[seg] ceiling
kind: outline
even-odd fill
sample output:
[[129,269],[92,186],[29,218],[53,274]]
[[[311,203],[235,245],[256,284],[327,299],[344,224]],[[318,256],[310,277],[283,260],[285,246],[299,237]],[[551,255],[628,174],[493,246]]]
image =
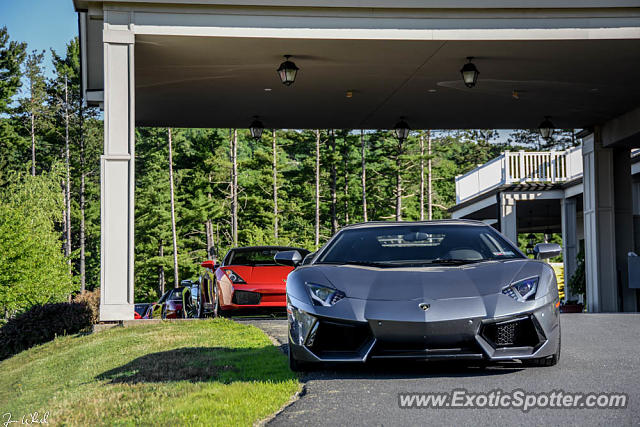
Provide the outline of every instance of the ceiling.
[[[322,40],[299,39],[237,38],[137,35],[135,44],[136,84],[136,121],[138,125],[190,127],[247,127],[254,115],[259,115],[267,128],[391,128],[402,115],[414,129],[497,128],[534,128],[549,114],[556,127],[581,128],[601,123],[640,105],[640,40],[460,41]],[[290,54],[300,69],[295,83],[289,87],[282,86],[275,71],[284,54]],[[478,85],[470,90],[462,83],[459,71],[467,56],[473,56],[480,73]],[[347,90],[354,92],[351,98],[346,97]]]

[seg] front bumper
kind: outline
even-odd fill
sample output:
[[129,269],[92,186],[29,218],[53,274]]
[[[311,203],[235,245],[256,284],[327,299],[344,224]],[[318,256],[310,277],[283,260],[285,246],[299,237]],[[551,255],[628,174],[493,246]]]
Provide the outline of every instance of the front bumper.
[[[558,311],[553,300],[543,304],[538,303],[527,311],[500,316],[474,315],[463,317],[458,316],[448,319],[438,316],[433,320],[407,317],[406,312],[393,310],[394,302],[387,302],[391,313],[384,316],[380,310],[363,310],[362,314],[377,314],[373,316],[365,315],[358,319],[357,310],[342,310],[343,317],[330,316],[330,308],[311,306],[289,297],[287,308],[289,323],[289,338],[291,349],[296,359],[309,362],[363,362],[373,359],[475,360],[493,361],[536,358],[550,356],[556,352],[559,339],[559,322]],[[351,302],[345,301],[345,306]]]
[[275,309],[284,309],[286,306],[286,301],[285,286],[278,284],[244,284],[233,286],[230,301],[226,304],[222,304],[221,308],[225,310],[260,309],[258,308]]

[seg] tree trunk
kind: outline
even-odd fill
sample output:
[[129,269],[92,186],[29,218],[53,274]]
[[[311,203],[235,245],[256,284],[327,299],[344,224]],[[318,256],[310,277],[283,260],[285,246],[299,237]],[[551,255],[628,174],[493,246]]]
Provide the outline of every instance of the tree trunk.
[[168,128],[169,161],[170,189],[171,214],[173,249],[174,278],[174,286],[175,288],[179,287],[178,255],[177,248],[177,235],[176,230],[175,207],[175,197],[174,182],[172,154],[172,133],[171,128]]
[[315,175],[315,248],[317,249],[319,245],[319,236],[320,214],[320,131],[316,129],[316,142]]
[[361,128],[361,155],[362,171],[361,175],[362,195],[363,217],[364,222],[368,222],[367,213],[366,187],[366,171],[365,148],[365,144],[364,133]]
[[431,131],[427,130],[428,154],[428,219],[431,220],[433,219],[432,212],[433,199],[432,184],[432,160],[431,156],[432,152],[431,137]]
[[337,182],[336,159],[336,151],[335,136],[334,131],[332,128],[330,132],[331,154],[332,154],[331,161],[331,224],[332,236],[336,232],[338,227],[337,214]]
[[402,191],[401,168],[401,164],[402,142],[398,141],[397,153],[396,158],[396,216],[396,221],[402,221]]
[[348,179],[349,181],[348,165],[349,155],[346,134],[343,140],[343,148],[342,152],[344,165],[344,194],[345,224],[350,224],[349,213],[349,186]]
[[278,240],[278,198],[277,175],[277,150],[276,131],[274,128],[273,133],[272,145],[273,157],[273,162],[272,166],[273,172],[273,195],[274,217],[274,243],[277,244]]
[[[212,248],[214,248],[214,242],[213,233],[212,220],[208,218],[205,223],[205,227],[207,243],[207,254],[208,260],[211,256]],[[209,192],[207,196],[210,203],[212,199],[212,194]],[[210,173],[208,177],[210,187],[212,182],[212,177]]]
[[85,182],[85,175],[84,170],[81,174],[80,203],[81,218],[80,219],[80,271],[81,291],[85,291],[86,287],[86,234],[85,230],[86,226],[85,221],[85,191],[86,187]]
[[237,195],[238,191],[237,176],[237,129],[234,129],[232,138],[231,139],[231,149],[232,171],[231,175],[232,179],[231,186],[231,196],[232,198],[231,203],[232,225],[232,238],[234,247],[238,246],[238,200]]
[[212,249],[214,245],[213,240],[213,238],[212,221],[209,219],[205,221],[205,227],[207,251],[207,258],[210,259],[211,257]]
[[32,176],[35,176],[36,172],[35,171],[36,164],[35,141],[35,111],[34,103],[33,84],[31,84],[32,89],[31,102],[31,136],[32,144],[31,148],[32,160],[32,169],[31,167]]
[[[165,292],[165,274],[164,267],[162,263],[164,261],[161,261],[161,263],[158,268],[158,276],[160,295],[161,297]],[[158,254],[161,259],[162,260],[164,256],[164,252],[163,243],[161,240],[159,243],[159,250]]]
[[425,219],[424,204],[425,182],[424,175],[424,134],[421,130],[420,135],[420,202],[419,200],[420,206],[420,220],[422,221]]
[[80,271],[81,291],[85,291],[86,287],[86,231],[85,210],[86,200],[85,196],[86,186],[86,173],[85,169],[86,165],[85,151],[84,126],[84,112],[81,101],[79,110],[80,122],[80,163],[81,173],[80,196],[80,211],[81,215],[80,220]]
[[69,128],[68,87],[68,80],[65,75],[65,155],[66,177],[66,188],[65,192],[66,212],[66,237],[65,254],[68,258],[69,270],[71,274],[71,212],[70,208],[71,204],[70,200],[71,196],[70,167],[70,151]]

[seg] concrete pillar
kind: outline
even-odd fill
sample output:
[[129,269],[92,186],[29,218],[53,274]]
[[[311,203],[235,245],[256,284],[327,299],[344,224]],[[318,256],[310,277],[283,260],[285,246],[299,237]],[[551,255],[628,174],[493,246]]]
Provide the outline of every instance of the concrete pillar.
[[634,242],[635,252],[640,255],[640,177],[636,176],[632,178],[632,192],[633,196],[632,200],[633,206],[634,236]]
[[103,33],[104,63],[104,154],[101,158],[101,294],[100,319],[104,321],[133,319],[134,289],[134,157],[135,131],[134,36],[132,31],[105,29]]
[[596,128],[594,133],[585,139],[583,144],[584,190],[585,263],[587,286],[587,309],[591,312],[635,311],[636,307],[635,291],[628,289],[627,266],[626,254],[633,249],[633,221],[631,199],[631,175],[629,149],[603,147],[600,128]]
[[565,301],[573,299],[573,295],[571,295],[568,286],[569,280],[577,269],[577,256],[578,252],[577,229],[577,205],[575,197],[561,199],[561,222],[563,250],[564,269],[565,291]]
[[619,290],[622,305],[621,310],[627,312],[633,312],[637,310],[636,297],[636,290],[629,288],[628,265],[628,253],[634,250],[634,225],[632,195],[631,161],[629,148],[613,148],[614,177],[614,196],[616,265]]
[[513,243],[518,247],[517,230],[516,203],[515,199],[510,193],[500,193],[500,231]]

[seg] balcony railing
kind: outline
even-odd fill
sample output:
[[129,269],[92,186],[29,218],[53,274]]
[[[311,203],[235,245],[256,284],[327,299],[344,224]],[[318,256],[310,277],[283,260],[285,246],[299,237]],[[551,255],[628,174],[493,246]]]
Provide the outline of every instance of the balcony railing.
[[578,146],[564,151],[536,152],[528,152],[522,151],[514,152],[506,151],[496,158],[478,167],[463,175],[456,177],[456,203],[460,203],[503,185],[514,184],[539,183],[556,183],[570,181],[581,176],[583,172],[582,155],[582,147]]

